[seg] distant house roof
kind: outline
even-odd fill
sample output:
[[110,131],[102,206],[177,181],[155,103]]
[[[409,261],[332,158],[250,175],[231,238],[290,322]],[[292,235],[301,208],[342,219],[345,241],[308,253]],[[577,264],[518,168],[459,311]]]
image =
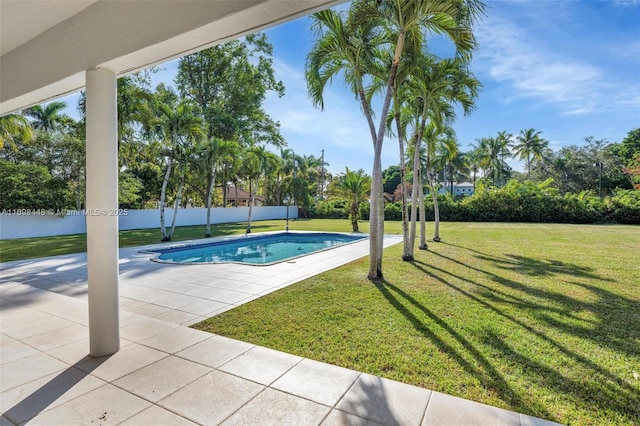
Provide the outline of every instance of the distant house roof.
[[[229,185],[225,186],[226,195],[226,201],[241,200],[249,200],[251,196],[248,192],[238,188],[236,193],[236,187]],[[264,202],[266,197],[262,196],[256,196],[255,198],[257,201]]]

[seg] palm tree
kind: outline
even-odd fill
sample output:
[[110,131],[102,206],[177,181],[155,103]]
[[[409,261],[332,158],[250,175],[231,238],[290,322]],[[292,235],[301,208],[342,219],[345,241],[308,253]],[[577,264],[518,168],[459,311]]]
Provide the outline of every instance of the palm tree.
[[0,149],[3,149],[7,142],[15,151],[16,147],[15,138],[19,136],[24,143],[30,141],[33,136],[32,128],[28,119],[19,114],[9,114],[0,117]]
[[457,145],[456,143],[455,132],[451,127],[444,125],[440,127],[431,122],[425,132],[425,138],[427,142],[427,150],[428,166],[431,173],[427,172],[428,182],[434,205],[434,233],[433,242],[440,242],[439,226],[440,222],[438,198],[438,191],[436,179],[439,170],[444,170],[444,166],[438,157],[438,153],[446,152],[448,156],[455,152]]
[[[132,75],[118,78],[117,83],[117,116],[118,150],[125,143],[129,142],[134,131],[136,125],[140,124],[144,127],[148,125],[154,118],[155,110],[151,108],[152,98],[152,94],[148,89],[144,87],[146,77],[143,71]],[[86,96],[83,91],[77,108],[83,117],[86,115]],[[157,89],[156,94],[160,91],[166,91],[164,84],[161,84]],[[175,93],[172,93],[169,97],[175,97]]]
[[23,114],[33,119],[31,124],[34,129],[46,132],[52,132],[58,130],[71,119],[68,115],[60,113],[66,108],[66,103],[61,101],[56,101],[45,105],[44,107],[41,105],[36,105],[25,110],[24,110]]
[[355,22],[354,4],[347,15],[328,9],[312,15],[317,36],[315,43],[307,58],[306,69],[306,79],[310,96],[315,106],[324,108],[323,92],[327,83],[339,74],[343,74],[345,80],[360,102],[371,136],[374,148],[370,218],[370,255],[369,278],[375,279],[382,278],[382,246],[381,242],[383,225],[383,219],[380,227],[381,212],[383,208],[382,187],[381,154],[385,120],[387,115],[391,93],[387,90],[381,116],[380,132],[376,132],[369,98],[365,92],[365,75],[369,73],[378,55],[378,46],[383,42],[380,33],[376,28],[374,20],[365,20],[360,24]]
[[[466,62],[460,59],[448,59],[442,60],[432,55],[421,55],[417,61],[417,66],[407,82],[407,103],[413,108],[414,122],[414,136],[417,146],[414,150],[413,173],[414,177],[412,198],[414,203],[411,216],[410,245],[403,254],[403,259],[412,260],[416,229],[417,211],[415,203],[418,199],[418,189],[422,188],[419,155],[421,151],[420,145],[424,139],[427,143],[427,164],[430,168],[436,161],[436,155],[439,137],[454,137],[453,131],[447,125],[455,119],[455,111],[452,106],[455,102],[461,106],[466,116],[474,109],[474,103],[481,83],[468,71]],[[426,248],[426,240],[422,233],[420,248]],[[438,210],[437,195],[434,199],[434,210]],[[424,228],[424,213],[421,217],[421,229]],[[440,238],[437,230],[436,237]]]
[[360,169],[356,172],[352,171],[347,167],[345,173],[341,173],[338,177],[336,187],[340,192],[348,201],[350,208],[349,218],[351,222],[353,232],[359,232],[358,224],[360,203],[366,201],[371,187],[371,178],[365,174],[364,170]]
[[[214,137],[211,137],[204,148],[204,162],[207,166],[207,176],[209,176],[209,183],[206,196],[207,217],[206,222],[205,238],[211,237],[211,210],[213,195],[216,185],[216,180],[219,174],[227,170],[228,164],[234,162],[238,155],[240,148],[238,141],[226,140]],[[226,183],[223,175],[223,181],[226,186]],[[225,192],[223,186],[223,193],[227,193]]]
[[[455,42],[458,55],[469,57],[476,43],[470,28],[485,5],[477,0],[468,0],[463,2],[414,0],[356,0],[345,19],[339,12],[325,11],[313,15],[315,27],[318,31],[318,38],[307,59],[307,82],[312,100],[316,106],[323,106],[322,93],[327,82],[339,73],[343,74],[347,83],[359,99],[371,134],[374,150],[370,218],[370,257],[368,278],[373,279],[382,279],[382,253],[384,229],[381,158],[382,146],[386,130],[386,123],[397,73],[406,45],[411,46],[408,51],[421,52],[425,42],[424,35],[430,32],[438,32],[446,35]],[[379,76],[381,51],[387,49],[394,54],[386,75],[386,83],[377,132],[373,120],[370,99],[365,90],[364,75]]]
[[494,186],[498,186],[500,182],[500,176],[506,175],[508,168],[508,166],[503,158],[508,149],[505,138],[490,137],[488,138],[483,138],[478,140],[477,150],[479,158],[479,164],[484,171],[484,175],[491,175],[492,181]]
[[472,174],[472,182],[474,186],[475,191],[475,186],[477,174],[481,167],[480,164],[480,154],[478,149],[476,148],[464,154],[465,156],[465,160],[466,164]]
[[246,150],[242,159],[241,174],[248,180],[249,186],[249,193],[250,197],[248,217],[246,233],[251,233],[251,223],[253,207],[255,203],[256,192],[253,191],[253,182],[257,182],[262,174],[266,172],[268,153],[264,146],[252,146]]
[[548,142],[540,137],[541,131],[537,131],[532,128],[528,128],[530,129],[522,130],[516,138],[517,143],[513,144],[514,152],[514,156],[516,156],[522,160],[526,160],[527,168],[527,178],[530,178],[531,164],[532,159],[541,159],[545,149],[548,145]]
[[176,198],[171,230],[167,232],[165,225],[166,190],[171,176],[174,161],[184,154],[189,143],[205,136],[203,120],[195,113],[192,105],[183,101],[175,105],[159,101],[155,105],[157,115],[152,124],[167,146],[167,167],[161,189],[160,206],[161,241],[171,241],[175,226],[175,220],[184,182],[184,174],[182,173]]
[[501,165],[500,172],[498,178],[498,184],[502,186],[506,184],[506,177],[503,172],[507,167],[504,157],[510,157],[511,155],[509,148],[513,135],[505,131],[499,131],[495,139],[498,145],[498,149],[500,157],[500,161]]

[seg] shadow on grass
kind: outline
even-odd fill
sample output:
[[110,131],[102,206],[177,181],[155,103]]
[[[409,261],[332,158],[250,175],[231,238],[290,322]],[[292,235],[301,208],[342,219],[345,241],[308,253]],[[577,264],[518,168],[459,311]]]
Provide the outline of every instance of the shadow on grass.
[[505,258],[499,258],[483,255],[476,256],[479,260],[494,264],[497,268],[505,270],[512,271],[535,277],[547,277],[562,274],[577,277],[611,282],[612,280],[595,274],[593,268],[581,266],[569,263],[551,259],[546,260],[511,254],[505,254]]
[[[487,276],[493,281],[508,288],[536,298],[543,303],[539,303],[475,282],[473,284],[484,289],[481,295],[490,300],[502,303],[510,303],[531,311],[538,319],[575,336],[593,341],[599,344],[632,356],[640,356],[640,346],[631,343],[640,340],[640,303],[599,287],[581,282],[564,280],[562,276],[577,277],[602,282],[615,282],[593,272],[593,268],[588,268],[564,262],[532,259],[521,256],[507,255],[511,260],[498,259],[487,257],[477,257],[482,261],[503,266],[507,264],[513,265],[502,269],[515,270],[527,275],[553,277],[559,282],[584,288],[596,295],[597,301],[585,301],[570,297],[558,291],[554,292],[530,286],[508,279],[486,270],[466,264],[448,256],[432,251],[431,253],[446,260]],[[554,312],[567,318],[589,324],[585,327],[560,322],[549,316],[547,312]],[[578,312],[589,312],[595,315],[598,319],[589,321],[574,315]],[[535,270],[545,267],[547,272],[526,273],[531,270],[530,266],[519,268],[521,264],[536,265]],[[433,269],[462,280],[466,279],[449,271],[429,265]]]
[[640,419],[640,394],[633,390],[627,391],[614,386],[607,382],[607,378],[597,375],[590,377],[586,380],[577,380],[568,377],[560,372],[526,356],[510,346],[503,338],[488,330],[483,339],[483,343],[499,351],[504,359],[517,364],[524,371],[534,372],[538,379],[538,385],[550,390],[551,392],[564,394],[568,398],[574,399],[579,398],[586,407],[598,407],[599,411],[606,412],[610,410],[614,410],[630,418]]
[[[435,344],[438,349],[452,358],[468,373],[479,380],[483,387],[494,392],[511,407],[515,407],[522,412],[535,413],[536,416],[543,416],[549,418],[550,414],[541,406],[531,406],[531,404],[524,404],[522,400],[478,348],[476,347],[442,319],[417,300],[386,279],[374,283],[376,287],[390,304],[402,314],[413,326],[419,332]],[[480,367],[477,367],[466,359],[456,348],[437,335],[419,318],[410,311],[408,304],[418,309],[431,321],[435,323],[443,329],[471,355]]]
[[[530,313],[537,319],[544,321],[547,326],[583,339],[592,341],[621,353],[625,353],[633,357],[640,355],[640,350],[635,343],[640,339],[640,305],[634,301],[595,286],[574,282],[569,283],[588,289],[600,297],[595,302],[584,302],[559,293],[553,293],[521,284],[476,267],[465,264],[442,254],[430,252],[457,265],[485,275],[495,282],[539,299],[559,304],[560,308],[534,302],[473,281],[445,269],[418,261],[412,262],[413,266],[428,276],[490,310],[553,346],[561,353],[589,370],[589,380],[579,383],[566,377],[559,372],[532,359],[517,353],[504,342],[501,337],[489,334],[485,338],[486,344],[503,352],[504,357],[512,361],[517,357],[519,365],[523,365],[536,376],[543,385],[560,394],[566,393],[569,398],[579,398],[585,406],[598,406],[604,411],[613,409],[626,416],[640,416],[640,395],[636,389],[624,380],[587,357],[572,350],[543,328],[507,313],[498,304],[509,304]],[[599,319],[589,322],[590,327],[582,327],[560,322],[546,313],[555,312],[569,319],[585,321],[571,314],[579,310],[587,310],[597,315]],[[483,288],[482,292],[478,294],[467,291],[451,282],[446,276]],[[579,276],[597,280],[601,278],[586,268]],[[572,266],[562,263],[562,270]],[[553,273],[559,275],[563,273],[558,269]],[[494,259],[481,259],[488,262]],[[574,272],[581,269],[575,267]],[[622,315],[624,311],[630,315]]]

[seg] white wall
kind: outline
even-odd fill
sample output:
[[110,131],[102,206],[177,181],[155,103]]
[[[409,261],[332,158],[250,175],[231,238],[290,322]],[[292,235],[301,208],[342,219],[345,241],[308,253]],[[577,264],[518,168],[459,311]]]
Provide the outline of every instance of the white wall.
[[[79,234],[86,233],[86,227],[85,212],[68,211],[65,217],[54,215],[30,215],[0,214],[0,240],[11,239],[63,235]],[[158,209],[149,209],[147,210],[134,210],[122,211],[119,217],[119,230],[159,228],[160,213]],[[222,223],[247,222],[249,207],[238,207],[236,208],[211,208],[211,224]],[[179,209],[175,226],[202,225],[206,224],[206,208],[192,208],[190,209]],[[287,207],[283,206],[269,206],[265,207],[253,207],[252,221],[275,219],[285,219]],[[165,209],[165,218],[167,227],[171,225],[173,214],[173,209]],[[289,218],[298,218],[298,206],[290,206],[289,211]]]

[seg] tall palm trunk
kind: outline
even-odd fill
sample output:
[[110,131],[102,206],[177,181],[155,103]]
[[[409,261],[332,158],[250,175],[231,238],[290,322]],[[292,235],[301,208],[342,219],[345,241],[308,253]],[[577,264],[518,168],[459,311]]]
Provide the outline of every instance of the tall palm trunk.
[[398,138],[400,162],[400,166],[401,196],[402,200],[401,207],[402,229],[403,237],[403,249],[402,260],[408,261],[413,260],[412,240],[410,240],[408,226],[408,218],[407,193],[404,162],[405,160],[405,141],[404,129],[401,124],[400,109],[400,103],[397,94],[394,97],[395,120],[398,133]]
[[161,241],[170,241],[171,237],[167,234],[165,224],[165,215],[166,195],[166,191],[167,187],[170,177],[172,169],[173,157],[173,149],[170,155],[162,185],[161,189],[160,204],[160,215],[161,237]]
[[418,193],[420,182],[419,183],[420,145],[420,136],[418,133],[415,140],[413,164],[412,200],[411,219],[411,223],[410,238],[411,242],[410,247],[410,257],[405,258],[403,255],[403,260],[414,260],[414,249],[416,234],[416,227],[418,208]]
[[249,183],[249,191],[250,197],[249,202],[248,221],[247,225],[246,234],[251,233],[251,229],[252,211],[255,199],[255,194],[252,193],[252,183],[250,178]]
[[209,184],[206,203],[207,210],[206,219],[206,225],[205,238],[211,237],[211,209],[213,194],[215,187],[215,180],[216,172],[215,168],[211,168]]
[[173,234],[175,230],[177,216],[180,205],[181,197],[185,181],[184,173],[183,172],[178,190],[176,197],[173,213],[171,228],[169,233],[167,237],[167,241],[171,241]]
[[439,225],[440,221],[439,212],[438,197],[436,189],[432,179],[429,175],[428,178],[429,184],[434,206],[434,233],[433,242],[440,242],[441,240],[439,234]]
[[418,199],[420,216],[420,244],[418,248],[421,250],[427,250],[428,248],[426,241],[426,209],[424,199],[424,194],[422,178],[422,172],[420,167],[418,175],[419,191]]

